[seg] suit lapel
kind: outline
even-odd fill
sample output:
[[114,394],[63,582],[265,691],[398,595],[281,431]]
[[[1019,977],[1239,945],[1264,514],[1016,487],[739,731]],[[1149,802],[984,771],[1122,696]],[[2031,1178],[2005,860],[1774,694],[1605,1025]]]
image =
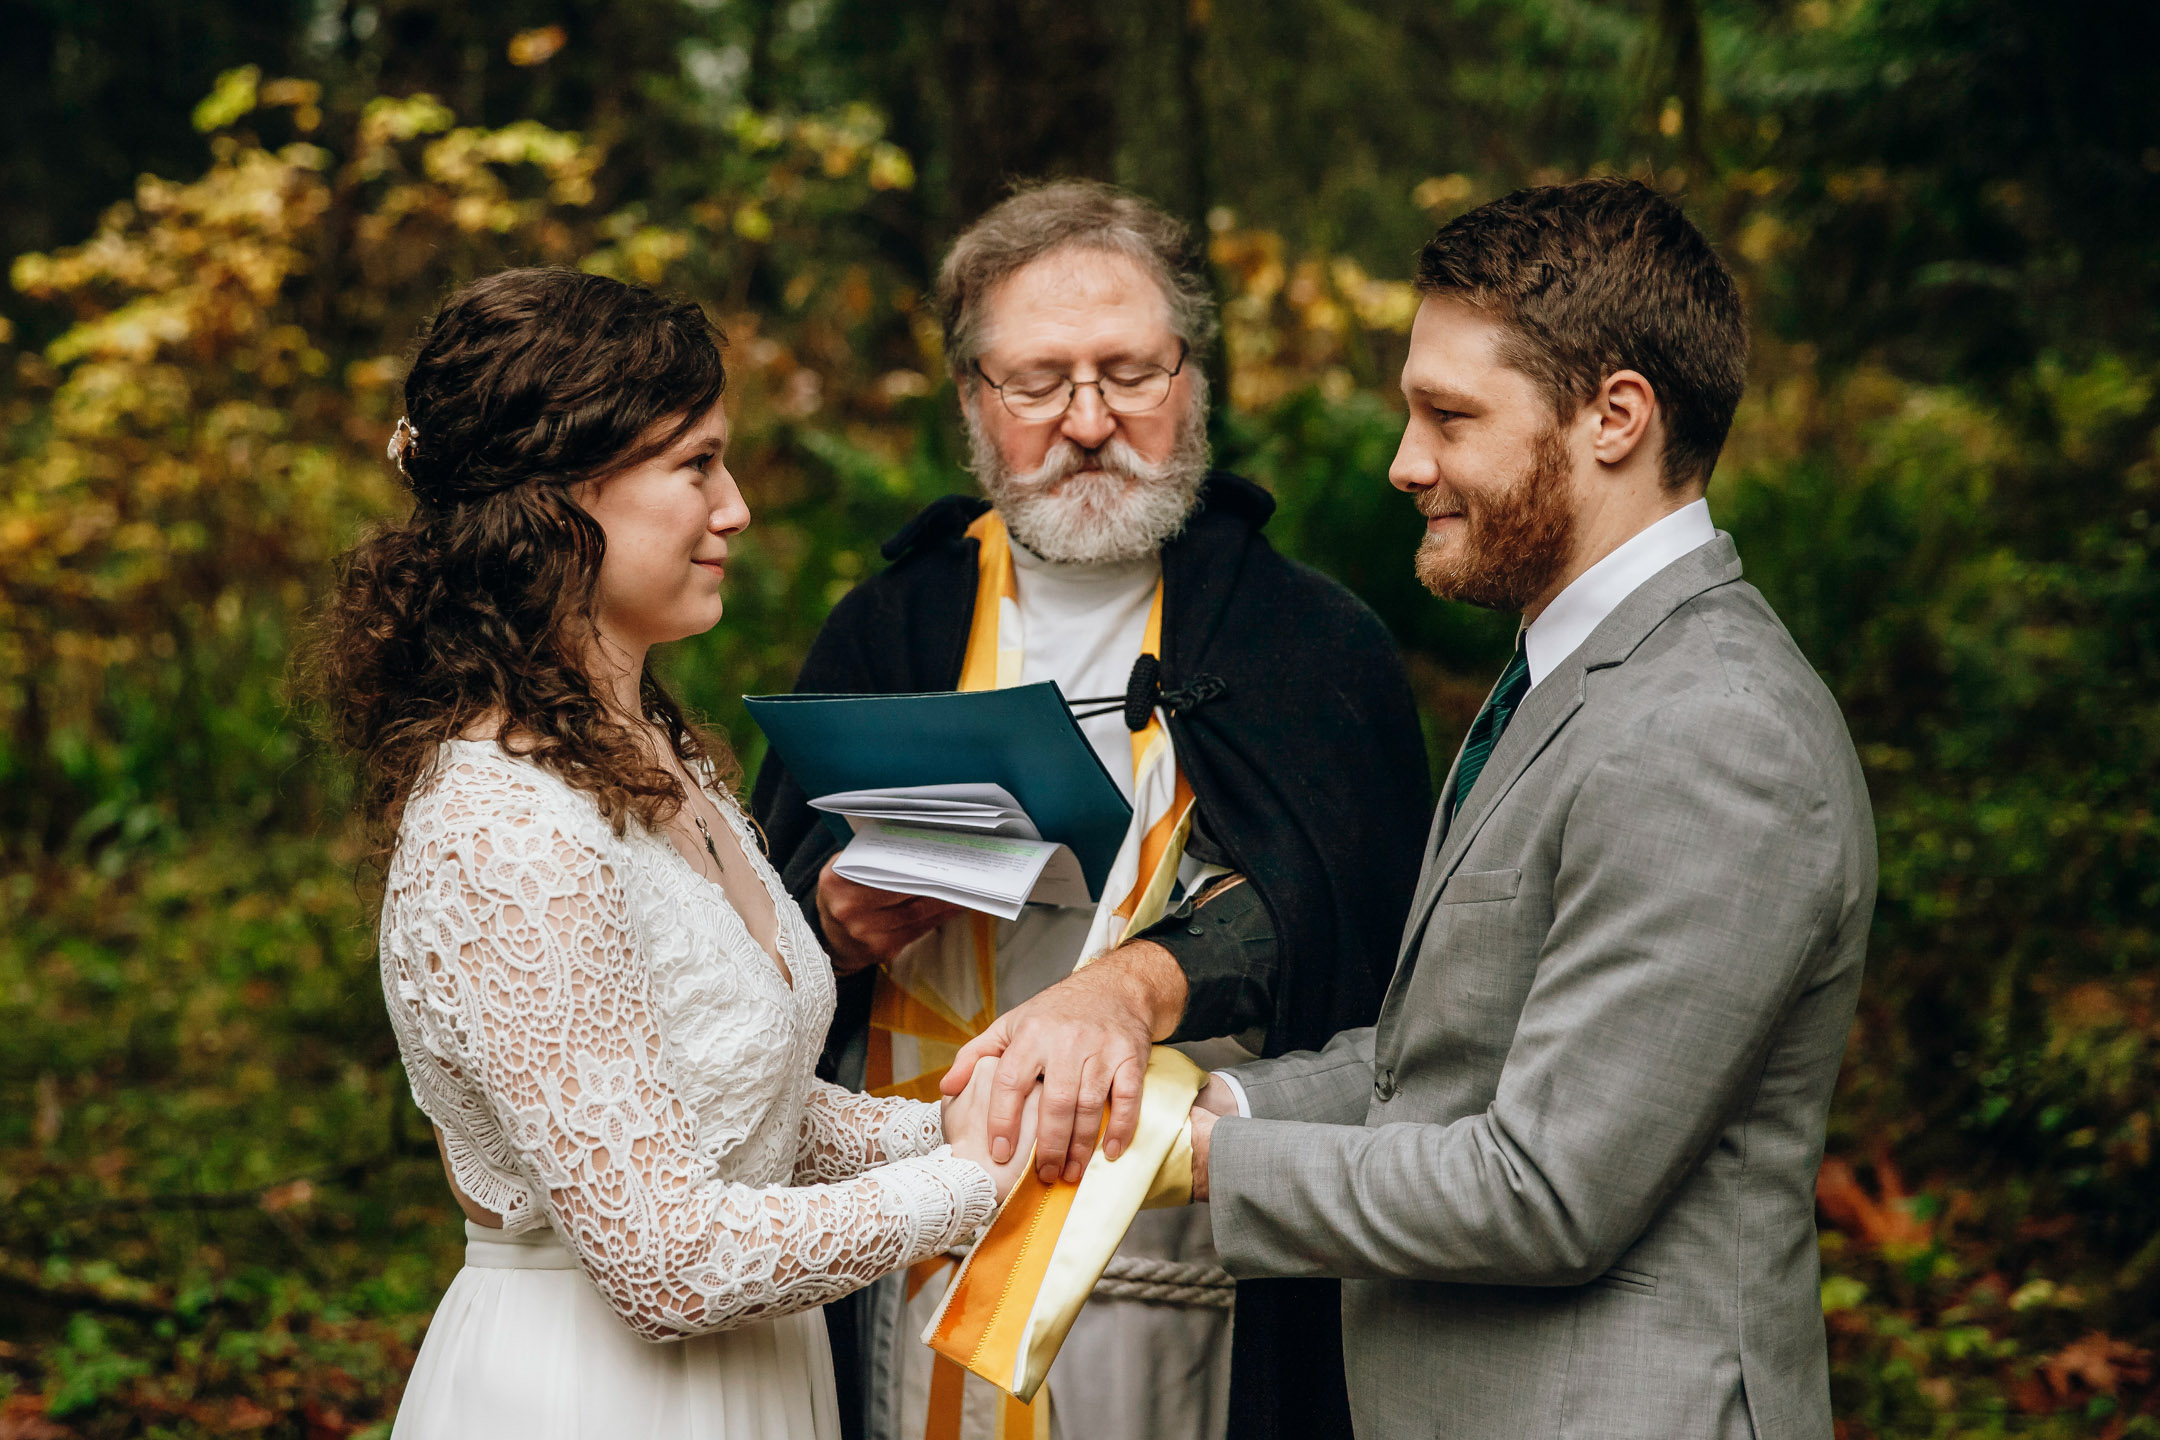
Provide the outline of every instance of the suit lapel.
[[1398,972],[1410,961],[1437,896],[1485,820],[1516,781],[1581,706],[1582,669],[1570,660],[1529,692],[1496,745],[1454,824],[1441,833],[1436,822],[1436,845],[1428,855],[1398,960]]
[[1460,749],[1444,788],[1399,952],[1393,990],[1401,987],[1421,945],[1423,932],[1439,894],[1486,819],[1582,705],[1588,672],[1620,664],[1679,607],[1705,591],[1741,578],[1741,566],[1730,537],[1720,532],[1716,538],[1670,564],[1621,602],[1573,654],[1531,690],[1494,749],[1469,798],[1452,827],[1446,822],[1447,798],[1460,766]]
[[1461,770],[1463,745],[1459,744],[1453,761],[1438,794],[1438,801],[1423,854],[1423,860],[1410,907],[1397,963],[1399,969],[1407,955],[1410,944],[1420,931],[1422,918],[1429,909],[1432,898],[1444,878],[1436,861],[1449,833],[1449,800]]

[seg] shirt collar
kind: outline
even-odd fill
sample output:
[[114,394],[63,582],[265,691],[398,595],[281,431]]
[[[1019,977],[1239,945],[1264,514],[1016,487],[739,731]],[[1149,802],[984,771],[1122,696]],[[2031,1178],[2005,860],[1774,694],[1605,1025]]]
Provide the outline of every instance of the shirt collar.
[[1706,499],[1698,499],[1643,529],[1583,573],[1556,597],[1524,632],[1525,655],[1531,686],[1535,687],[1583,644],[1603,620],[1639,587],[1676,560],[1716,538]]

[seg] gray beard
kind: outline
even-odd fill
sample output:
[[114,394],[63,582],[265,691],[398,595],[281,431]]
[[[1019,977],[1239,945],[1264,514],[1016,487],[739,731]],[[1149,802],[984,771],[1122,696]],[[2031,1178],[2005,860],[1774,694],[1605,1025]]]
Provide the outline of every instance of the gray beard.
[[969,414],[970,467],[1014,539],[1045,560],[1070,564],[1103,564],[1134,560],[1152,554],[1181,531],[1194,508],[1211,460],[1206,431],[1205,386],[1195,386],[1191,407],[1180,421],[1171,452],[1161,462],[1148,462],[1119,436],[1090,453],[1062,438],[1034,471],[1014,474],[972,410]]

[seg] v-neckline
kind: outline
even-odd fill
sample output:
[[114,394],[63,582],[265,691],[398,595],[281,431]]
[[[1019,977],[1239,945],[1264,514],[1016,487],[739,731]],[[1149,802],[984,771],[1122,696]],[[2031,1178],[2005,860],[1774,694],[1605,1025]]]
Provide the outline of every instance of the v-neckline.
[[[667,851],[694,881],[712,888],[734,924],[740,929],[745,940],[770,964],[775,977],[792,998],[798,994],[798,975],[784,957],[786,925],[772,887],[766,884],[740,832],[728,818],[727,808],[711,796],[701,781],[690,781],[707,800],[735,838],[744,862],[751,867],[752,877],[774,910],[773,948],[769,949],[758,940],[728,894],[725,884],[703,874],[666,832],[666,827],[639,827]],[[461,735],[453,738],[451,744],[476,746],[491,751],[515,763],[532,763],[528,757],[519,755],[497,741],[473,739]]]
[[[743,863],[750,866],[752,878],[773,908],[773,949],[768,949],[759,941],[722,882],[704,874],[674,841],[663,826],[653,835],[695,881],[712,889],[745,939],[772,965],[775,976],[792,997],[796,990],[797,977],[780,952],[785,948],[783,938],[784,924],[777,901],[759,873],[739,833],[717,801],[711,803],[734,838]],[[692,811],[689,815],[694,825],[699,817]],[[715,854],[715,862],[724,870],[724,865]]]

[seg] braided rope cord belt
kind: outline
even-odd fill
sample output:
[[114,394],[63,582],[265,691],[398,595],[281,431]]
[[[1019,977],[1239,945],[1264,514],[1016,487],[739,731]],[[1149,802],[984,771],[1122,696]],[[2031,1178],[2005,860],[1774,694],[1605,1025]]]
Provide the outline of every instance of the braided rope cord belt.
[[[1150,1303],[1229,1310],[1234,1307],[1235,1281],[1226,1270],[1214,1265],[1139,1257],[1114,1256],[1092,1292],[1095,1298],[1132,1300]],[[968,1250],[957,1246],[946,1253],[963,1260]]]
[[1228,1272],[1218,1266],[1138,1257],[1114,1256],[1092,1293],[1097,1297],[1229,1310],[1233,1307],[1235,1282]]

